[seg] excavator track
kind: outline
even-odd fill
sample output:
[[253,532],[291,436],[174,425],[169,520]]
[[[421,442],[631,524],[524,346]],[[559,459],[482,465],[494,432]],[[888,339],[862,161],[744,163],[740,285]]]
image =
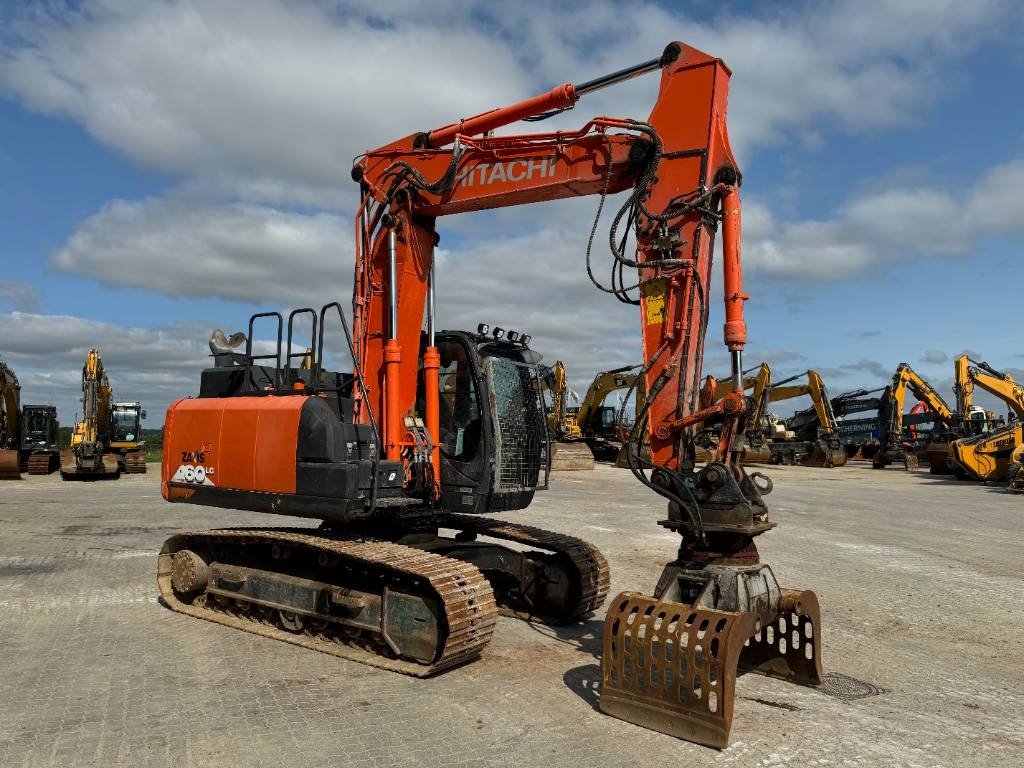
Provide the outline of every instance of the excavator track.
[[[300,646],[412,676],[424,677],[477,658],[492,636],[498,613],[491,585],[477,568],[464,562],[386,540],[305,529],[224,529],[176,534],[165,542],[158,559],[157,575],[162,601],[175,611]],[[246,584],[263,584],[264,593],[246,595]],[[411,659],[401,648],[420,648]],[[431,619],[436,621],[433,632],[427,631]],[[194,589],[206,577],[208,583]],[[302,605],[304,597],[315,599]]]
[[53,472],[55,468],[54,454],[46,452],[35,452],[29,456],[27,469],[29,475],[47,475]]
[[20,469],[19,454],[18,450],[0,450],[0,479],[21,479]]
[[595,546],[579,538],[542,529],[488,518],[462,514],[448,514],[436,518],[436,524],[441,527],[484,536],[503,541],[507,541],[556,554],[566,559],[575,570],[574,600],[561,614],[553,616],[536,615],[526,611],[505,608],[504,612],[521,617],[537,618],[554,623],[564,622],[597,610],[604,602],[608,592],[610,571],[607,561]]
[[147,468],[145,453],[141,451],[133,451],[125,454],[124,459],[124,472],[127,474],[146,474]]

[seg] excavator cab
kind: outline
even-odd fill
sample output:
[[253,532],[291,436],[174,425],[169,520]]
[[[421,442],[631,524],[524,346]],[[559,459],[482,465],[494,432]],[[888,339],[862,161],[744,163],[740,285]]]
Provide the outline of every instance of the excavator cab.
[[[536,489],[546,489],[550,467],[547,428],[541,392],[540,356],[524,343],[486,334],[482,325],[475,334],[461,331],[441,331],[434,340],[440,354],[439,389],[441,476],[441,507],[447,511],[477,513],[522,509],[529,505]],[[425,402],[422,376],[418,402]]]

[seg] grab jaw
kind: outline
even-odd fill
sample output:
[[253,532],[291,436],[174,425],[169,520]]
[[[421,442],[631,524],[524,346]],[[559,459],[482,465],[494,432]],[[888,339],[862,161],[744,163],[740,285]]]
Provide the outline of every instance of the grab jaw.
[[[677,563],[669,563],[659,583],[658,597],[652,598],[639,593],[623,592],[613,600],[605,621],[601,673],[600,709],[614,717],[683,739],[716,748],[727,747],[732,722],[737,675],[749,671],[814,686],[822,681],[819,604],[814,592],[780,589],[768,565],[720,566],[695,573]],[[697,573],[703,573],[703,586],[691,604],[677,601],[684,594],[693,594]],[[727,602],[742,610],[729,610],[721,603]]]

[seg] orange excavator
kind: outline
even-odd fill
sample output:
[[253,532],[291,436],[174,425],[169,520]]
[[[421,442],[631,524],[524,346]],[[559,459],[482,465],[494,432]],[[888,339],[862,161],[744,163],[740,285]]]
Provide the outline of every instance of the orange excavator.
[[[576,538],[479,515],[525,508],[546,478],[546,431],[536,355],[523,338],[481,326],[474,333],[434,329],[436,219],[465,212],[586,195],[601,196],[590,244],[607,194],[627,193],[607,236],[614,257],[610,286],[589,275],[602,292],[640,309],[647,402],[628,440],[630,470],[668,505],[662,526],[680,535],[678,553],[665,567],[652,597],[627,591],[612,599],[604,624],[600,708],[611,715],[699,743],[722,747],[729,741],[738,668],[813,684],[821,680],[820,613],[814,592],[783,589],[759,555],[754,538],[774,528],[760,490],[738,460],[737,439],[744,427],[742,352],[746,339],[740,254],[740,173],[730,148],[725,119],[730,71],[722,61],[678,42],[652,60],[579,85],[565,84],[522,102],[407,136],[359,157],[352,172],[362,194],[356,217],[356,271],[351,332],[340,304],[251,317],[245,353],[228,352],[203,374],[199,398],[176,401],[167,412],[162,487],[166,500],[314,518],[319,528],[228,529],[172,535],[158,557],[158,580],[164,603],[182,613],[412,675],[429,675],[478,657],[492,636],[498,610],[561,622],[599,608],[608,586],[608,566],[596,548]],[[535,122],[567,110],[592,91],[656,70],[662,74],[658,98],[647,120],[595,117],[578,130],[495,136],[494,130],[523,120]],[[725,341],[732,357],[732,392],[704,409],[698,403],[709,304],[713,240],[723,230]],[[323,328],[339,327],[352,357],[352,372],[326,370]],[[712,462],[696,467],[693,437],[704,421],[722,419],[721,436]],[[276,328],[276,351],[254,355],[253,322]],[[643,424],[650,425],[650,462],[640,456]],[[312,344],[293,345],[297,329],[310,327]],[[312,371],[293,364],[312,347]],[[635,236],[636,252],[627,253],[625,234]]]

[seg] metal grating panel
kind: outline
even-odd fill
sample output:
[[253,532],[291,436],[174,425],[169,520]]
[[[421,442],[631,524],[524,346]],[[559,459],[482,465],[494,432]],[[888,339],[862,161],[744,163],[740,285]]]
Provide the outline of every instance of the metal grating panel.
[[536,367],[496,357],[484,360],[484,368],[493,396],[491,404],[495,434],[495,492],[516,492],[548,487],[549,451],[544,406],[542,401],[539,375]]

